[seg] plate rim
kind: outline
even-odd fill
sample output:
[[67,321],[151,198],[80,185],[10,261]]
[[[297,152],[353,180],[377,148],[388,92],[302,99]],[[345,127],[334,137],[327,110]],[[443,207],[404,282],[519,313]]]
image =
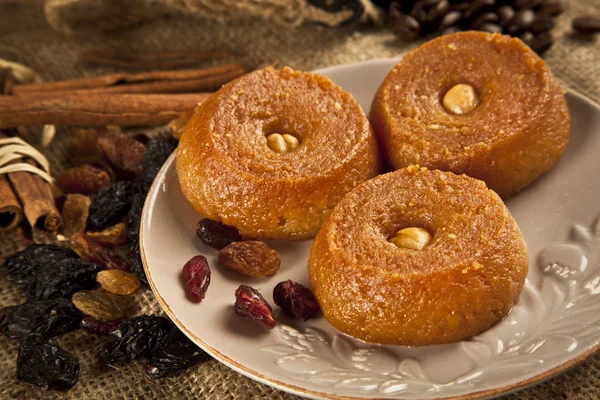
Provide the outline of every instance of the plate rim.
[[[277,389],[293,394],[315,399],[348,400],[366,400],[362,397],[351,397],[322,392],[317,390],[312,390],[297,386],[275,379],[269,378],[264,375],[233,360],[207,344],[187,328],[177,317],[166,301],[159,292],[150,272],[144,247],[144,227],[149,207],[156,187],[159,183],[160,178],[175,161],[177,151],[174,151],[160,169],[148,192],[142,211],[139,236],[140,253],[144,270],[150,287],[161,308],[182,332],[206,352],[219,362],[239,373],[249,378]],[[517,392],[536,385],[565,372],[586,360],[600,350],[600,342],[579,355],[549,370],[536,375],[530,378],[512,384],[462,395],[435,398],[439,400],[473,400],[488,399]],[[343,69],[356,67],[363,64],[396,62],[402,57],[393,57],[361,61],[324,67],[312,72],[319,73],[326,73],[334,69]],[[600,110],[600,105],[594,101],[570,88],[565,88],[564,92]],[[369,400],[386,400],[378,397],[373,397]]]

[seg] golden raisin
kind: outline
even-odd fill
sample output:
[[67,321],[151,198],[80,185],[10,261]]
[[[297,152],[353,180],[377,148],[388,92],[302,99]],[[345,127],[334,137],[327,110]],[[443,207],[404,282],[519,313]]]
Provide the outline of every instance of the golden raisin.
[[107,165],[103,154],[97,142],[98,132],[107,128],[84,128],[80,129],[76,129],[68,140],[67,148],[69,156],[69,162],[73,165],[81,165],[86,164],[98,167],[103,167]]
[[133,312],[135,305],[134,297],[114,294],[101,290],[87,290],[76,293],[72,296],[72,301],[76,308],[80,310],[83,314],[87,315],[99,320],[108,321],[126,318]]
[[85,195],[77,194],[68,194],[61,211],[63,222],[63,226],[61,232],[65,237],[70,237],[74,234],[84,232],[86,227],[89,214],[89,210],[91,203],[91,199]]
[[86,232],[86,236],[92,240],[105,247],[114,247],[126,243],[128,239],[127,234],[127,229],[125,223],[119,223],[103,230],[98,232]]
[[83,165],[68,169],[59,174],[56,181],[57,186],[65,193],[96,193],[101,189],[110,185],[111,179],[108,173],[103,170],[90,165]]
[[144,155],[146,150],[146,146],[133,138],[119,131],[111,130],[105,130],[98,133],[98,144],[107,159],[113,168],[124,177],[129,178],[134,178],[140,175],[142,171]]
[[120,270],[116,270],[106,270],[98,272],[96,279],[106,291],[116,294],[123,295],[130,295],[136,292],[140,285],[140,280],[133,274]]
[[70,247],[84,260],[98,265],[106,269],[111,269],[130,270],[130,265],[129,260],[109,250],[102,247],[101,245],[90,239],[84,233],[75,233],[70,238]]
[[226,268],[236,271],[245,275],[256,277],[265,277],[274,275],[279,270],[280,264],[280,255],[263,242],[259,241],[245,241],[241,242],[233,242],[218,252],[218,258],[221,265]]

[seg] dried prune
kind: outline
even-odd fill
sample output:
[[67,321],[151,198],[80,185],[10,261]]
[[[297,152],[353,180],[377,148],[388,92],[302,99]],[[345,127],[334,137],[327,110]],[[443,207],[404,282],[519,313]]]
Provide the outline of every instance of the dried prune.
[[235,292],[236,301],[234,309],[236,313],[242,317],[260,321],[268,328],[271,329],[275,326],[275,321],[272,314],[272,308],[257,290],[247,285],[240,285]]
[[89,214],[89,210],[91,203],[91,199],[85,195],[77,194],[69,194],[66,199],[61,212],[63,223],[61,232],[65,237],[69,237],[76,233],[81,233],[85,231]]
[[28,284],[33,282],[35,275],[40,268],[50,268],[55,261],[70,258],[78,258],[77,254],[70,249],[53,245],[41,244],[33,244],[22,250],[8,257],[0,267],[0,273],[12,282],[20,284]]
[[145,273],[143,263],[141,257],[141,253],[139,241],[136,240],[131,242],[130,249],[130,260],[131,270],[138,278],[143,284],[148,284],[147,277]]
[[201,255],[199,255],[192,258],[184,265],[182,273],[182,278],[184,282],[186,292],[189,298],[194,301],[200,301],[204,298],[210,282],[211,276],[211,271],[206,258]]
[[101,284],[102,288],[109,292],[120,295],[130,295],[136,292],[140,285],[140,281],[134,274],[119,270],[107,270],[101,271],[97,274],[96,280]]
[[52,389],[61,390],[67,390],[74,386],[78,380],[80,367],[79,362],[76,356],[57,345],[50,342],[41,342],[33,340],[22,343],[19,349],[17,364],[17,376],[19,380],[39,386],[46,390]]
[[118,222],[128,211],[130,207],[132,198],[135,193],[135,186],[130,182],[122,181],[113,184],[99,191],[91,205],[89,218],[90,224],[96,228],[101,229]]
[[102,246],[109,247],[114,247],[123,244],[127,242],[127,229],[125,223],[119,223],[98,232],[86,232],[86,236],[90,239],[94,241]]
[[242,242],[236,242],[232,243],[223,249],[219,251],[218,256],[219,263],[226,268],[249,276],[258,277],[265,277],[274,275],[279,270],[280,264],[280,255],[263,242],[259,241],[244,241]]
[[111,180],[107,172],[101,169],[86,164],[68,169],[64,171],[57,177],[56,182],[57,186],[65,193],[96,193],[110,184]]
[[0,330],[5,333],[8,337],[22,341],[29,337],[49,338],[64,333],[78,329],[82,315],[69,300],[61,298],[59,299],[35,301],[29,301],[20,305],[3,308],[0,312]]
[[135,308],[135,302],[132,297],[115,294],[101,290],[88,290],[75,293],[72,297],[72,301],[76,308],[84,314],[99,320],[104,320],[108,321],[113,320],[123,319],[129,316]]
[[163,317],[153,316],[140,316],[125,321],[119,325],[118,329],[112,332],[104,343],[99,348],[97,352],[98,359],[100,364],[106,366],[112,365],[123,362],[129,362],[137,357],[146,356],[150,354],[162,345],[165,339],[172,328],[172,323],[167,319]]
[[108,161],[116,172],[120,174],[125,178],[129,179],[133,179],[141,174],[146,146],[142,143],[127,135],[119,131],[113,130],[106,130],[98,132],[98,144]]
[[38,270],[33,281],[29,285],[24,288],[24,295],[31,299],[51,299],[70,296],[74,293],[78,291],[92,288],[96,285],[95,276],[100,269],[98,265],[80,260],[79,258],[70,258],[57,261]]
[[135,241],[139,239],[140,227],[142,213],[145,199],[145,195],[141,193],[136,193],[133,197],[131,203],[131,207],[128,213],[128,237],[130,241]]
[[174,326],[173,327],[164,341],[162,346],[149,354],[148,359],[150,363],[147,370],[148,374],[154,378],[162,377],[165,374],[187,368],[195,364],[204,359],[210,358],[209,356],[195,344],[184,334],[178,328]]
[[114,331],[118,328],[122,321],[122,320],[105,321],[99,320],[90,317],[86,317],[82,319],[80,326],[83,330],[96,335],[104,336],[108,335]]
[[150,140],[147,145],[147,149],[143,161],[142,184],[142,189],[144,193],[148,192],[157,174],[162,166],[177,146],[177,142],[173,140]]
[[305,321],[313,317],[319,313],[320,308],[312,292],[304,286],[291,280],[287,280],[276,285],[273,291],[273,297],[275,304],[279,306],[284,312],[293,317],[302,319]]
[[196,233],[203,243],[218,250],[222,249],[234,242],[241,241],[242,237],[236,227],[230,226],[206,218],[199,221],[196,228]]
[[118,269],[128,271],[130,267],[129,261],[123,257],[106,249],[83,234],[77,233],[70,237],[70,245],[79,255],[84,260],[97,264],[106,269]]

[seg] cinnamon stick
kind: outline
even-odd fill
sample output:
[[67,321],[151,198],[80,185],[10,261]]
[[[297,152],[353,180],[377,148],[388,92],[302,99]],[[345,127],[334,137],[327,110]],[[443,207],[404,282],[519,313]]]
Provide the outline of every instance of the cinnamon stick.
[[[24,216],[22,208],[6,175],[0,175],[0,232],[8,231],[13,229],[22,221]],[[0,69],[0,94],[5,94],[9,92],[12,81],[11,69]]]
[[93,125],[97,126],[116,125],[157,125],[165,123],[179,116],[182,112],[195,107],[209,97],[211,93],[183,94],[101,94],[76,94],[64,94],[36,96],[0,96],[0,129],[9,127],[48,124],[59,125]]
[[0,232],[12,230],[23,220],[23,210],[6,176],[2,175],[0,178]]
[[11,93],[13,89],[13,81],[12,70],[9,68],[0,68],[0,95],[6,95]]
[[31,84],[13,85],[12,94],[19,95],[47,92],[55,93],[62,91],[93,90],[116,93],[135,93],[148,92],[143,90],[164,90],[160,93],[172,92],[176,90],[169,87],[178,86],[182,90],[197,92],[216,90],[223,84],[240,76],[245,72],[241,64],[237,63],[232,63],[221,66],[199,69],[176,71],[154,71],[132,74],[118,73],[95,77],[88,77],[62,81]]
[[[27,172],[14,172],[7,174],[8,180],[12,186],[16,195],[21,203],[26,218],[34,231],[43,232],[56,232],[62,224],[62,220],[55,206],[51,185],[40,177],[34,174]],[[4,138],[9,137],[4,133],[0,131],[0,138]],[[28,163],[35,165],[33,161],[27,160]]]
[[169,51],[146,53],[130,53],[126,54],[92,49],[81,51],[80,60],[90,64],[116,66],[130,68],[175,68],[186,67],[197,64],[203,61],[215,59],[232,57],[232,54],[228,52],[197,52],[184,50],[180,51]]

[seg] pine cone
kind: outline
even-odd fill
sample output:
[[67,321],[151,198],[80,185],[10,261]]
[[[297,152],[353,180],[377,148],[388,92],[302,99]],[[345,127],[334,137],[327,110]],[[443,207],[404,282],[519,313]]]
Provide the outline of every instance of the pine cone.
[[550,48],[553,42],[551,31],[555,24],[554,20],[564,10],[560,0],[390,0],[377,0],[377,4],[388,9],[394,21],[393,29],[402,40],[409,41],[432,34],[445,34],[468,30],[478,30],[493,33],[503,33],[520,38],[536,52],[541,55]]

